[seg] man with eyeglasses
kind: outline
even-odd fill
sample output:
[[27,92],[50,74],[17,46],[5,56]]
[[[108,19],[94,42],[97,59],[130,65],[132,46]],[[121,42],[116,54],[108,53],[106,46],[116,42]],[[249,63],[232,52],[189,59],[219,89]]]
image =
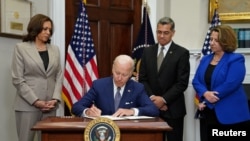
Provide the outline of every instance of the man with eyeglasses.
[[[113,76],[103,78],[93,81],[92,87],[90,89],[79,101],[73,104],[72,111],[73,114],[80,117],[98,117],[102,115],[111,115],[115,117],[130,116],[146,116],[159,117],[159,110],[150,99],[147,95],[144,86],[140,83],[133,80],[131,78],[134,68],[134,61],[130,56],[126,55],[120,55],[115,58],[113,63],[112,72]],[[119,95],[119,98],[116,96]]]
[[174,42],[172,39],[175,33],[175,23],[171,18],[167,17],[163,17],[158,21],[156,30],[158,43],[150,47],[145,48],[141,59],[141,63],[139,71],[139,82],[143,83],[150,98],[158,108],[160,111],[160,117],[164,119],[173,129],[173,130],[166,133],[167,141],[183,141],[183,134],[184,118],[186,114],[186,109],[185,105],[184,92],[188,86],[190,73],[189,52],[186,48],[182,47]]

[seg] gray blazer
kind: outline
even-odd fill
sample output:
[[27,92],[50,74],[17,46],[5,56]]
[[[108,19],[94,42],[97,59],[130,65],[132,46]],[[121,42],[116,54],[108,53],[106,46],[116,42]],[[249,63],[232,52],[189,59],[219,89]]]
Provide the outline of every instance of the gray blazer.
[[40,110],[31,105],[38,99],[43,100],[49,100],[54,99],[61,100],[62,78],[63,75],[62,70],[60,63],[60,55],[59,48],[53,45],[47,44],[47,48],[49,57],[49,63],[46,72],[44,67],[43,62],[35,46],[34,42],[21,42],[23,43],[18,43],[14,50],[12,64],[12,83],[16,88],[17,92],[14,105],[14,109],[17,111],[36,111]]

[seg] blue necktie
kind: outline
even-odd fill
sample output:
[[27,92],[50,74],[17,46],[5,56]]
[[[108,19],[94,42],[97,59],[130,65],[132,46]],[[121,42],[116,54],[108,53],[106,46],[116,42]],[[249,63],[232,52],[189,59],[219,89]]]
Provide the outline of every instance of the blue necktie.
[[115,95],[114,102],[115,100],[115,110],[117,110],[118,109],[121,97],[120,89],[122,88],[118,87],[117,86],[117,91]]

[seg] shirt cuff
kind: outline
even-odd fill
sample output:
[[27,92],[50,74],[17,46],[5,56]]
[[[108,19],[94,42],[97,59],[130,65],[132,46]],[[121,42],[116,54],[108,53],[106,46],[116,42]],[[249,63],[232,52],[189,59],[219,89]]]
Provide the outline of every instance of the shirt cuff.
[[163,101],[166,105],[167,103],[163,97],[162,98]]
[[85,110],[83,111],[81,116],[84,117],[88,117],[88,114],[87,116],[86,111],[90,108],[85,108],[87,109],[83,109]]
[[136,108],[132,108],[134,111],[134,115],[132,116],[138,116],[139,112],[140,111]]

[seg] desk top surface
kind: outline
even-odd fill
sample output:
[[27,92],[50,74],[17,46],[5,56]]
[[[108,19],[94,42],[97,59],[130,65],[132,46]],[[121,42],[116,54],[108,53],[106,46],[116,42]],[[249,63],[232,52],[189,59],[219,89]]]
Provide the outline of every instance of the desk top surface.
[[[84,118],[80,117],[75,117],[68,116],[64,117],[50,117],[38,122],[37,123],[32,129],[33,130],[52,131],[56,131],[60,130],[61,131],[70,129],[72,131],[80,130],[81,131],[86,128],[87,124],[93,119]],[[152,130],[159,131],[168,131],[173,129],[166,123],[166,122],[161,119],[157,117],[157,118],[150,119],[130,120],[124,120],[114,121],[118,126],[121,130],[129,130],[133,131],[142,130],[149,130],[154,131]]]

